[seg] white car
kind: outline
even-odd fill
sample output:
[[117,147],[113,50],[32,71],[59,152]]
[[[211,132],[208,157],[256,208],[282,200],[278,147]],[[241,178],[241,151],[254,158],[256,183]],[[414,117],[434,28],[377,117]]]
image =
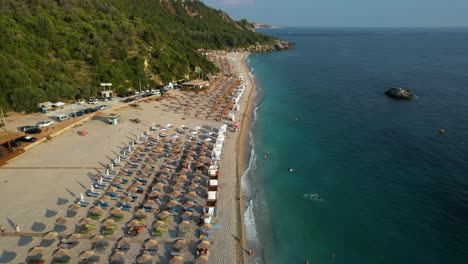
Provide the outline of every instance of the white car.
[[41,128],[44,127],[50,126],[54,124],[54,122],[52,121],[42,121],[38,123],[37,122],[37,127]]
[[98,110],[103,110],[111,108],[111,106],[109,105],[102,105],[96,108],[100,109]]

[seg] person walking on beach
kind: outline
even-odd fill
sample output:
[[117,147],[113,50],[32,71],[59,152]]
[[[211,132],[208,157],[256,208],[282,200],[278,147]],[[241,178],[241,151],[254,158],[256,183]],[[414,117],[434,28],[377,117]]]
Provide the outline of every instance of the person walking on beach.
[[20,227],[17,225],[15,225],[15,231],[16,235],[19,235],[20,233]]
[[0,231],[2,235],[5,235],[6,230],[5,226],[1,225],[3,226],[0,226]]

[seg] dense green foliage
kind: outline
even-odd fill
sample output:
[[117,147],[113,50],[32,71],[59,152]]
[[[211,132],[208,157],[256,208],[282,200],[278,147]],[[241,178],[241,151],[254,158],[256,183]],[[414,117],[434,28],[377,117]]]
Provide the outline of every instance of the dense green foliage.
[[64,100],[97,95],[99,82],[112,82],[116,91],[125,92],[129,88],[138,87],[139,83],[146,87],[153,87],[158,84],[198,75],[197,71],[202,71],[206,73],[215,71],[215,66],[198,53],[197,49],[225,49],[250,46],[255,43],[268,43],[274,40],[270,37],[252,32],[251,25],[245,20],[233,21],[224,12],[207,7],[201,1],[149,0],[5,0],[0,3],[0,70],[0,108],[21,111],[37,111],[37,102]]

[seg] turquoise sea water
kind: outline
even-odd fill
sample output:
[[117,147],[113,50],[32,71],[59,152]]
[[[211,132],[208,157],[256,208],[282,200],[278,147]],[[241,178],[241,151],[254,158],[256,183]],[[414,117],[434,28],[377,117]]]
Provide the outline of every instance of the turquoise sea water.
[[[251,133],[253,147],[250,168],[243,180],[243,188],[250,205],[245,213],[248,236],[248,247],[256,252],[250,263],[303,263],[306,257],[313,263],[468,263],[468,29],[331,29],[285,28],[265,32],[296,43],[295,50],[251,55],[249,61],[258,87],[256,117]],[[388,86],[406,87],[418,95],[414,101],[400,101],[387,98],[383,93]],[[321,201],[310,200],[304,195],[318,193]],[[440,134],[438,129],[445,129],[446,134]],[[271,154],[265,159],[267,150]]]

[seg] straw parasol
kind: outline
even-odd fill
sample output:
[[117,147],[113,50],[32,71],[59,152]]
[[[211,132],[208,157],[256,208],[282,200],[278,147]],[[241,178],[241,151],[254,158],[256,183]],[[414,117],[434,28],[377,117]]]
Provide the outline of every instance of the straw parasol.
[[170,201],[166,203],[166,206],[171,207],[175,206],[179,204],[177,201],[173,200],[168,200]]
[[134,199],[133,198],[129,196],[125,196],[121,199],[125,202],[130,202]]
[[165,173],[170,173],[171,171],[168,167],[164,167],[161,171]]
[[111,186],[108,188],[108,192],[116,192],[117,188],[113,186]]
[[164,210],[165,211],[161,211],[158,215],[158,217],[162,219],[167,218],[170,214],[168,211]]
[[114,252],[114,253],[111,257],[112,260],[116,260],[123,259],[125,255],[125,253],[118,251],[120,252]]
[[137,191],[137,187],[130,187],[128,190],[129,193],[135,193]]
[[169,194],[170,197],[175,198],[181,195],[181,192],[176,190],[172,192]]
[[82,251],[80,255],[82,259],[83,258],[86,259],[94,255],[96,253],[92,250],[84,250],[86,251]]
[[153,239],[148,239],[146,242],[145,247],[150,248],[156,246],[158,243],[158,241]]
[[36,246],[32,248],[31,248],[28,253],[28,256],[33,256],[37,255],[42,254],[45,248],[44,247]]
[[48,240],[52,240],[57,238],[58,234],[58,233],[54,231],[51,231],[43,235],[43,239]]
[[69,251],[68,249],[60,248],[62,249],[58,249],[54,254],[54,256],[59,257],[68,256]]
[[109,218],[107,219],[103,222],[104,227],[105,226],[109,226],[114,225],[117,223],[111,218]]
[[82,236],[78,233],[72,233],[74,234],[70,234],[67,238],[68,241],[76,241],[80,239],[81,237]]
[[182,182],[178,182],[172,187],[176,188],[180,188],[178,189],[184,188],[184,183]]
[[160,192],[156,191],[152,191],[149,193],[149,197],[156,197],[160,195]]
[[102,212],[102,209],[100,207],[94,206],[92,207],[91,207],[89,211],[93,213],[98,213]]
[[179,239],[175,241],[173,245],[174,248],[176,249],[180,249],[184,247],[187,243],[187,241],[182,239]]
[[128,226],[133,227],[134,227],[140,224],[137,220],[133,220],[129,222],[128,225]]
[[113,207],[110,212],[113,214],[120,213],[122,210],[118,207]]
[[71,219],[66,217],[65,217],[61,217],[57,219],[56,224],[59,225],[64,225]]
[[210,242],[207,240],[203,240],[198,244],[197,248],[198,246],[198,249],[208,249],[210,246]]
[[182,221],[180,225],[178,226],[183,227],[190,227],[190,222],[188,221]]
[[182,256],[173,256],[169,263],[170,264],[183,264],[184,261]]
[[150,207],[156,204],[157,203],[153,200],[147,200],[143,205],[143,206],[148,207]]
[[144,211],[146,210],[140,209],[138,210],[133,214],[138,215],[143,215],[147,212]]
[[183,174],[181,175],[180,175],[176,177],[176,181],[181,182],[182,181],[186,181],[187,180],[187,176]]
[[103,236],[99,235],[95,235],[89,240],[92,240],[90,241],[94,243],[97,242],[101,241],[105,238]]
[[119,178],[115,178],[113,182],[113,183],[118,184],[122,183],[122,180]]
[[74,211],[78,210],[81,206],[77,204],[73,204],[69,206],[68,209],[68,210],[73,211]]
[[100,199],[100,201],[105,202],[107,202],[111,200],[109,196],[105,195],[103,195]]
[[197,162],[196,165],[196,167],[201,167],[205,165],[205,164],[201,162]]
[[162,189],[164,186],[164,184],[160,183],[158,183],[154,185],[153,188],[160,189]]
[[183,213],[182,216],[183,218],[187,218],[192,216],[194,214],[191,212],[187,211]]
[[154,228],[163,226],[166,224],[162,221],[158,220],[159,221],[155,221],[153,224],[153,226]]
[[189,170],[186,168],[182,168],[180,172],[178,173],[182,174],[186,174]]
[[95,222],[96,221],[90,218],[84,218],[80,220],[80,224],[87,224]]
[[134,187],[138,187],[142,186],[142,182],[138,181],[136,181],[133,185]]
[[196,189],[200,186],[199,185],[195,183],[191,183],[188,187],[190,189]]
[[200,227],[200,229],[205,230],[211,230],[213,227],[209,224],[206,223]]
[[140,255],[137,259],[138,263],[144,263],[148,261],[152,258],[152,256],[148,254],[144,254]]
[[201,180],[200,176],[195,176],[192,181],[200,181]]
[[119,245],[126,245],[130,243],[130,239],[125,237],[121,237],[119,241],[118,242]]
[[[192,198],[196,198],[197,197],[197,193],[194,191],[190,191],[190,192],[186,194],[186,197]],[[198,185],[194,184],[195,185],[198,187]]]
[[190,208],[194,206],[194,202],[190,201],[186,201],[188,202],[184,203],[183,207],[186,208]]
[[203,256],[199,256],[197,259],[197,263],[199,264],[203,264],[208,263],[208,261],[209,257],[205,255],[201,255]]

